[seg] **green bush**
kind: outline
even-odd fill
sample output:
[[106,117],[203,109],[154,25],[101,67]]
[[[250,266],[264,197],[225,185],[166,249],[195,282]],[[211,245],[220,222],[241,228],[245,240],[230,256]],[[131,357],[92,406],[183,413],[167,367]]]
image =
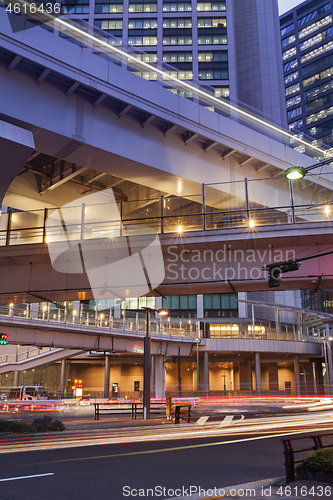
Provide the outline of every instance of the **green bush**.
[[36,428],[29,424],[23,423],[24,422],[15,421],[1,420],[0,418],[0,432],[6,432],[27,433],[35,433],[37,432]]
[[317,472],[322,472],[333,475],[333,449],[323,448],[317,450],[313,453],[307,456],[301,464],[296,467],[296,473]]
[[58,431],[62,431],[66,430],[64,425],[61,421],[57,420],[56,420],[52,422],[52,417],[48,416],[44,416],[43,418],[34,419],[34,421],[32,425],[36,430],[37,432]]

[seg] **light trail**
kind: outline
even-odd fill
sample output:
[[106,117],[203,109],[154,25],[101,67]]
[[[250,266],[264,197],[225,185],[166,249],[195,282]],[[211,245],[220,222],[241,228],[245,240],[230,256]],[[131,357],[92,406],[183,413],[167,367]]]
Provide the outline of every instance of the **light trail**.
[[113,428],[110,438],[110,429],[104,430],[95,429],[91,431],[86,431],[50,436],[35,436],[20,438],[1,439],[0,444],[0,453],[8,453],[49,449],[56,449],[89,446],[119,444],[141,442],[152,442],[169,440],[192,439],[201,439],[217,437],[233,437],[245,435],[278,437],[287,434],[299,434],[304,432],[317,431],[319,427],[328,430],[333,430],[333,414],[326,412],[320,416],[318,413],[292,417],[288,416],[270,418],[261,418],[249,419],[234,423],[228,427],[219,427],[220,421],[214,421],[199,427],[195,424],[181,424],[175,428],[174,424],[168,423],[152,427],[138,428],[131,427],[118,429]]

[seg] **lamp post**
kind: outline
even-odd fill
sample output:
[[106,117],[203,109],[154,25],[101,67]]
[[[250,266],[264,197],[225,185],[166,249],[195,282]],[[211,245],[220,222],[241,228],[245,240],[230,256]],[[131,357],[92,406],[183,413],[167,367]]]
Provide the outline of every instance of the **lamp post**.
[[144,307],[146,315],[146,334],[144,340],[144,379],[143,402],[143,419],[150,419],[150,409],[151,387],[151,349],[150,326],[150,311],[156,312],[162,316],[166,316],[168,313],[168,311],[164,309],[157,310],[149,307]]
[[196,338],[196,358],[197,356],[196,365],[197,383],[197,397],[199,397],[200,396],[199,391],[199,348],[200,338]]
[[307,385],[306,378],[306,374],[307,373],[304,372],[300,373],[300,375],[304,375],[304,381],[305,393],[306,398],[307,396]]
[[226,396],[226,376],[225,372],[222,376],[224,379],[224,396]]

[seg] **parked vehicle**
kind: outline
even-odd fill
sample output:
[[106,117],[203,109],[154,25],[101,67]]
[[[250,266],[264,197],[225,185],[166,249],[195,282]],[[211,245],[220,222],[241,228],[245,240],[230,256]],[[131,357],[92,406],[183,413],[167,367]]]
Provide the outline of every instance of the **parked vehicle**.
[[46,391],[43,386],[22,386],[16,387],[11,388],[8,395],[8,399],[23,400],[46,400],[48,399]]

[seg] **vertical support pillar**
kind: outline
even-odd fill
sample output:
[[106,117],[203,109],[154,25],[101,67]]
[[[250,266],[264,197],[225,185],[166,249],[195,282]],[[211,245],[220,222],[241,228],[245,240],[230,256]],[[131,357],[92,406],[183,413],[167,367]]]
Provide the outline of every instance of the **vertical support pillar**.
[[256,384],[256,389],[257,393],[260,393],[261,391],[261,371],[260,358],[260,354],[261,353],[257,352],[255,354],[255,366]]
[[205,185],[203,182],[202,187],[202,206],[203,224],[203,229],[205,232],[206,228],[206,202],[205,189]]
[[14,379],[13,386],[16,387],[18,386],[19,382],[19,371],[14,371]]
[[277,309],[275,309],[275,318],[276,334],[278,341],[281,334],[281,322],[280,311]]
[[253,391],[252,373],[252,362],[251,358],[247,358],[247,373],[248,385],[248,389],[249,391]]
[[104,386],[104,397],[109,398],[110,386],[110,355],[106,354],[105,357],[105,367]]
[[253,339],[255,339],[255,316],[254,309],[254,305],[253,303],[251,304],[252,308],[251,306],[252,312],[252,327]]
[[150,310],[146,307],[146,335],[144,339],[144,383],[143,406],[143,419],[150,419],[150,409],[151,387],[151,341],[149,333],[150,321]]
[[84,236],[85,222],[85,210],[86,204],[84,203],[82,203],[81,212],[81,224],[80,239],[83,240],[84,240]]
[[204,351],[203,356],[203,384],[204,396],[209,396],[209,351]]
[[152,357],[154,368],[155,393],[155,398],[165,398],[165,364],[163,356],[160,355],[152,356]]
[[326,336],[327,350],[328,368],[329,378],[329,385],[328,390],[329,396],[332,392],[333,374],[332,354],[331,341],[329,340],[330,336],[330,324],[326,322],[325,328],[326,332]]
[[64,359],[62,361],[61,359],[61,364],[60,383],[60,393],[61,393],[60,397],[63,397],[65,389],[65,384],[66,366],[66,360]]
[[164,212],[165,200],[163,194],[161,197],[161,205],[160,210],[161,222],[160,229],[161,234],[165,233],[164,232]]
[[294,360],[294,371],[295,375],[296,391],[296,395],[300,397],[301,391],[300,370],[299,361],[299,355],[295,355]]
[[250,216],[249,205],[248,187],[248,179],[246,178],[244,178],[245,196],[246,214],[247,226],[249,227]]

